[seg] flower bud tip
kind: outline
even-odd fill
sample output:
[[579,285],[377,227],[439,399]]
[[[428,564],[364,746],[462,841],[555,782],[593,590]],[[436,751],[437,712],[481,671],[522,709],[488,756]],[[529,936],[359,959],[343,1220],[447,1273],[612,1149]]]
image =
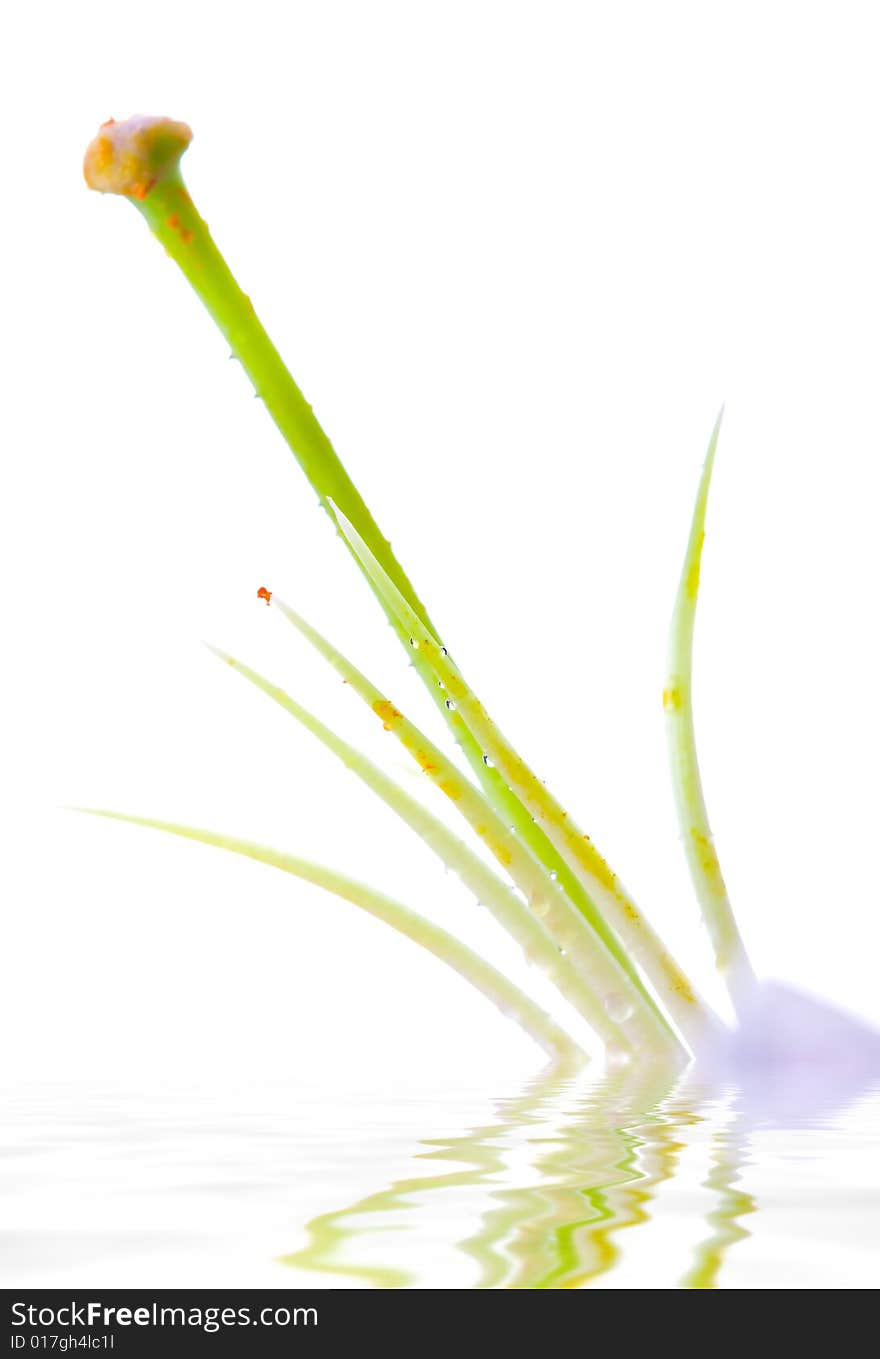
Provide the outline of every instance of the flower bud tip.
[[175,170],[183,153],[192,139],[192,132],[186,124],[164,117],[138,115],[118,122],[112,119],[103,124],[86,150],[83,169],[86,181],[90,188],[105,193],[114,193],[143,201],[156,183]]

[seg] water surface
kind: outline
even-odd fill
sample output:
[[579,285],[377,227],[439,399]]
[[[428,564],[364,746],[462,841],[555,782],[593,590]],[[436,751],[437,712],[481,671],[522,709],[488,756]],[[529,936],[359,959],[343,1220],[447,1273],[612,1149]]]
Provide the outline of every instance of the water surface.
[[880,1089],[868,1089],[841,1108],[757,1110],[735,1085],[709,1092],[688,1076],[673,1082],[622,1071],[605,1077],[544,1073],[512,1089],[410,1087],[405,1091],[330,1092],[315,1085],[274,1084],[190,1090],[65,1083],[23,1085],[3,1091],[0,1136],[0,1277],[4,1286],[239,1286],[539,1288],[626,1287],[833,1288],[876,1287],[880,1270]]

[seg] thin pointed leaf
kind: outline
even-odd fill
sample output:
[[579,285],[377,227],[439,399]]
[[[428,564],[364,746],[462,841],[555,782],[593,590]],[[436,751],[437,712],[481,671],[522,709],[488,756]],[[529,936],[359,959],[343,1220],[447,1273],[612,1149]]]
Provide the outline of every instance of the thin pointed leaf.
[[156,819],[91,808],[74,808],[87,814],[145,827],[225,850],[278,869],[347,901],[385,923],[435,956],[478,990],[506,1016],[514,1020],[557,1061],[582,1062],[585,1056],[571,1038],[534,1002],[498,971],[451,934],[386,895],[329,868],[273,848],[208,830]]
[[720,413],[711,437],[697,493],[682,571],[670,626],[668,673],[662,699],[666,718],[670,767],[677,814],[691,877],[715,953],[717,966],[729,989],[735,1006],[754,984],[754,975],[734,916],[711,831],[701,781],[694,726],[692,694],[693,644],[708,497],[722,417]]

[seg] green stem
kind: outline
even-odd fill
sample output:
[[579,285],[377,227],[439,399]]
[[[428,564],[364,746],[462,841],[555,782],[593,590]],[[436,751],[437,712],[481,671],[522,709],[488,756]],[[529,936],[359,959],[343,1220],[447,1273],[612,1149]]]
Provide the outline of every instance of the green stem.
[[620,1027],[611,1019],[601,1001],[587,985],[537,916],[533,916],[522,899],[438,818],[407,793],[367,757],[337,735],[283,689],[226,653],[211,648],[219,658],[280,706],[332,753],[406,823],[477,898],[520,946],[528,962],[539,968],[604,1041],[632,1052],[632,1047]]
[[316,629],[276,596],[274,601],[285,616],[336,671],[398,741],[445,796],[519,888],[531,908],[567,955],[594,997],[605,1010],[624,1014],[620,1027],[636,1051],[651,1054],[671,1048],[680,1053],[678,1041],[639,979],[632,980],[555,882],[550,879],[480,791],[459,770],[403,712]]
[[88,814],[149,828],[229,851],[283,871],[352,903],[418,944],[463,977],[507,1017],[512,1018],[555,1060],[570,1063],[584,1062],[585,1056],[571,1038],[535,1003],[499,972],[451,934],[380,892],[323,866],[272,848],[220,833],[161,820],[89,808],[75,808]]
[[328,501],[334,501],[359,525],[374,554],[420,617],[428,617],[425,609],[304,396],[258,318],[249,297],[240,288],[196,208],[177,168],[155,184],[137,205],[155,236],[184,274],[217,325],[319,497],[324,509],[335,519]]
[[755,986],[755,976],[733,913],[709,823],[698,762],[693,711],[693,644],[708,496],[722,417],[720,413],[711,437],[697,493],[690,532],[670,628],[668,674],[663,699],[667,728],[669,758],[677,815],[691,877],[715,953],[716,964],[726,984],[735,1007],[739,1010]]
[[340,507],[336,507],[341,529],[387,605],[416,640],[436,679],[442,683],[454,713],[460,714],[485,751],[523,802],[542,822],[551,841],[582,880],[596,906],[604,911],[613,929],[640,962],[660,998],[695,1052],[700,1052],[719,1031],[719,1022],[600,853],[501,733],[442,646],[433,637],[386,574],[355,527],[347,519]]
[[[167,119],[137,118],[102,128],[86,154],[86,179],[94,189],[126,195],[141,212],[149,227],[182,272],[215,321],[319,497],[322,506],[335,522],[332,500],[358,530],[391,581],[432,634],[438,635],[425,609],[314,414],[258,318],[251,303],[234,278],[186,188],[178,163],[192,136],[187,127]],[[493,806],[586,919],[594,915],[590,896],[575,873],[497,770],[484,764],[482,746],[461,720],[453,725],[455,737]],[[428,665],[416,652],[410,658],[443,718],[451,721]],[[605,932],[604,943],[636,985],[637,973],[613,934]],[[408,633],[374,590],[401,643],[408,647]],[[593,919],[591,923],[602,933],[603,926]]]

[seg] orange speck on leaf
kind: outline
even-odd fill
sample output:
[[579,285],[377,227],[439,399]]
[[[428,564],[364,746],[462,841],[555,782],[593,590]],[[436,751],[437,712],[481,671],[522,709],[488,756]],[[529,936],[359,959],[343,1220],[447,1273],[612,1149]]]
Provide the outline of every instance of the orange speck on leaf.
[[265,587],[260,587],[257,592],[257,598],[265,601],[268,607],[273,593]]

